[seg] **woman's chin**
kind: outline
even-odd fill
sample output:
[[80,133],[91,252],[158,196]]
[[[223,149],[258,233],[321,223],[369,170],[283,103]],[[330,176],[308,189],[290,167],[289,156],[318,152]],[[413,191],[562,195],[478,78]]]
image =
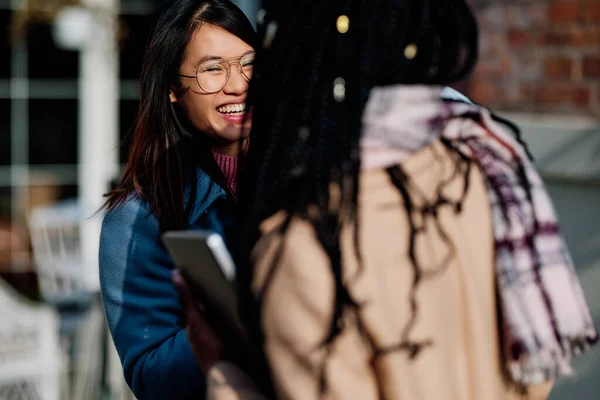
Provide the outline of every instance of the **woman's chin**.
[[217,132],[217,136],[224,141],[229,142],[234,142],[243,140],[249,137],[250,131],[250,126],[243,126],[239,125],[237,126],[230,126],[224,129],[219,132]]

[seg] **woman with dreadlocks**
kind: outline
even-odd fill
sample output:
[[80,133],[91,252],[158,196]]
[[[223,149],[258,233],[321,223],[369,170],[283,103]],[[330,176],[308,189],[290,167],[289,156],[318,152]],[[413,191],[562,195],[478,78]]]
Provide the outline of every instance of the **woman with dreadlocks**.
[[[242,246],[237,256],[241,312],[245,318],[251,345],[259,351],[256,371],[249,371],[264,396],[291,399],[452,399],[463,400],[546,399],[555,378],[572,373],[570,360],[598,339],[546,190],[511,124],[501,124],[487,110],[465,102],[439,100],[442,86],[465,78],[477,60],[477,26],[465,0],[300,0],[276,3],[277,9],[267,8],[263,24],[265,50],[258,55],[251,93],[254,105],[253,138],[241,198],[246,210]],[[232,364],[219,363],[210,370],[209,391],[217,400],[250,388],[250,382]]]

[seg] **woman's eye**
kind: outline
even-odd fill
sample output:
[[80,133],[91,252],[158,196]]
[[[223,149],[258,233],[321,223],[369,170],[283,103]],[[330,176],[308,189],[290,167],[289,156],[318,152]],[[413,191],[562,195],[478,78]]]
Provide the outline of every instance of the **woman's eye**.
[[214,67],[209,67],[202,69],[202,72],[206,72],[215,73],[223,72],[223,70],[221,67],[217,66],[212,66]]

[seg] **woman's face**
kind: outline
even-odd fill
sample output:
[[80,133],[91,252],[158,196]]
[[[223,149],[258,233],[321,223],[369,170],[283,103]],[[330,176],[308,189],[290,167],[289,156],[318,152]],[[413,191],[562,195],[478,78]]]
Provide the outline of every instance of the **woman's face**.
[[[254,51],[252,47],[236,36],[222,29],[212,25],[204,24],[193,34],[187,49],[186,56],[178,72],[183,75],[195,76],[199,66],[214,59],[233,59],[229,79],[223,88],[215,93],[208,93],[199,87],[195,78],[179,77],[180,87],[173,87],[170,94],[170,102],[177,102],[182,108],[193,126],[199,131],[215,139],[216,145],[224,145],[244,139],[249,135],[251,120],[250,115],[246,116],[245,104],[248,88],[247,78],[241,73],[237,63],[241,57]],[[245,70],[251,69],[252,65],[246,64]],[[212,69],[205,74],[212,74]]]

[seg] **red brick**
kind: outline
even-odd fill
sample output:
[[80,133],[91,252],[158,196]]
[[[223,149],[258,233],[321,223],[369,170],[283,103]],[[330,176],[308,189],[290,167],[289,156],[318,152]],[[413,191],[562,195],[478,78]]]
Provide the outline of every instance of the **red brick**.
[[556,57],[549,57],[544,60],[544,76],[547,78],[569,78],[573,76],[573,62],[570,58],[558,56]]
[[590,106],[591,100],[591,92],[589,87],[578,87],[572,89],[571,94],[571,99],[574,105],[578,107],[586,107]]
[[493,56],[486,58],[480,60],[474,72],[473,71],[473,76],[477,78],[502,78],[506,77],[510,74],[512,69],[510,61],[508,58],[502,59]]
[[600,22],[600,1],[594,0],[590,0],[580,5],[580,17],[582,21],[587,22],[596,23]]
[[562,23],[577,22],[579,15],[579,2],[574,0],[553,0],[548,9],[548,18],[550,22],[555,23]]
[[564,32],[548,31],[540,34],[538,39],[538,43],[543,46],[553,46],[557,47],[568,46],[572,45],[572,40],[571,36],[569,32]]
[[600,47],[600,26],[573,26],[566,29],[545,31],[540,33],[537,39],[537,44],[548,47],[566,47],[570,46],[579,47]]
[[478,101],[495,108],[518,109],[548,113],[571,113],[600,115],[600,0],[473,0],[473,6],[480,22],[480,61],[469,82],[469,94]]
[[600,78],[600,55],[594,55],[592,56],[584,56],[582,64],[582,72],[584,78],[589,78],[596,79]]
[[565,95],[566,93],[564,88],[554,87],[543,87],[539,88],[535,88],[532,92],[531,102],[537,105],[550,106],[559,104],[566,100],[566,96]]
[[527,31],[516,29],[509,29],[506,35],[508,45],[512,48],[521,48],[526,46],[530,44],[531,40],[531,35]]
[[580,47],[587,46],[600,47],[600,25],[594,25],[592,26],[578,27],[573,30],[573,35],[575,44]]
[[552,85],[536,86],[534,85],[522,87],[522,93],[528,102],[536,106],[541,106],[550,109],[555,109],[559,106],[563,106],[579,108],[590,106],[591,100],[591,92],[589,87],[585,86],[568,84],[570,85]]
[[503,90],[499,86],[488,81],[476,81],[471,83],[470,87],[468,92],[471,98],[476,102],[486,105],[493,105],[502,103],[504,101],[504,97]]

